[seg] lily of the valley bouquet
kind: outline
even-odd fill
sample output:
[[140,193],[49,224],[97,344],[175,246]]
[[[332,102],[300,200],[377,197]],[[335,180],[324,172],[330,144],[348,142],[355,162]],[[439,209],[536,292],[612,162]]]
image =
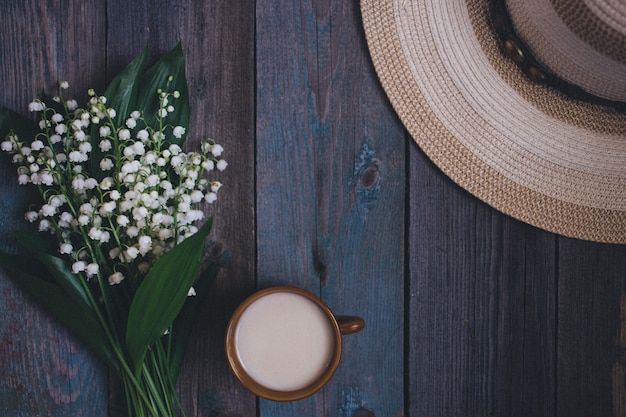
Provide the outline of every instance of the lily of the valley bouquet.
[[83,108],[63,95],[69,84],[61,82],[56,97],[45,96],[30,103],[29,110],[36,113],[38,122],[4,108],[0,112],[1,147],[17,166],[17,181],[35,190],[37,199],[26,214],[26,219],[35,225],[38,231],[19,231],[15,233],[25,252],[17,255],[0,252],[0,264],[19,284],[96,353],[123,381],[129,416],[163,417],[184,415],[175,387],[200,296],[207,291],[216,270],[203,264],[204,242],[211,228],[212,218],[205,219],[204,208],[215,200],[221,183],[210,177],[227,166],[221,158],[222,147],[211,140],[204,140],[197,151],[185,152],[182,148],[187,132],[190,112],[182,49],[179,44],[145,72],[148,53],[146,49],[116,77],[101,96],[90,90],[88,103]]

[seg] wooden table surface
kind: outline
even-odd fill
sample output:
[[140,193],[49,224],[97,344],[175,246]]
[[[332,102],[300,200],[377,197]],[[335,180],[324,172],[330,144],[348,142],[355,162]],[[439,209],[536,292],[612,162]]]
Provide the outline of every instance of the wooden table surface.
[[[225,172],[212,238],[226,263],[199,317],[179,386],[189,416],[486,417],[605,417],[626,416],[626,246],[591,243],[554,235],[519,222],[493,210],[450,181],[419,150],[400,123],[379,84],[368,54],[357,0],[337,0],[1,0],[0,5],[0,104],[24,112],[29,101],[44,89],[50,93],[59,80],[69,80],[74,97],[84,99],[88,88],[100,89],[148,44],[154,59],[181,40],[185,51],[192,112],[191,139],[209,135],[223,144],[230,167]],[[222,346],[225,324],[237,304],[257,289],[279,284],[295,285],[316,292],[336,313],[361,315],[367,323],[364,332],[344,337],[343,360],[333,380],[315,396],[289,404],[259,400],[243,389],[227,369]],[[7,417],[123,416],[118,384],[79,342],[42,312],[4,273],[0,273],[0,415]],[[0,248],[16,251],[10,231],[21,225],[23,196],[7,158],[0,159]]]

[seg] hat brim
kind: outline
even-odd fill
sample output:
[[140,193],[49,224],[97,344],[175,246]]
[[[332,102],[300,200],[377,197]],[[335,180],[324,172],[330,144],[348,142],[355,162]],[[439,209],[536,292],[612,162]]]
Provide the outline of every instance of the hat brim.
[[569,237],[611,243],[626,243],[626,116],[613,109],[574,101],[547,87],[533,83],[501,52],[497,38],[489,23],[489,1],[425,0],[361,0],[361,9],[368,47],[380,81],[392,104],[409,133],[431,160],[456,183],[497,210],[534,226]]

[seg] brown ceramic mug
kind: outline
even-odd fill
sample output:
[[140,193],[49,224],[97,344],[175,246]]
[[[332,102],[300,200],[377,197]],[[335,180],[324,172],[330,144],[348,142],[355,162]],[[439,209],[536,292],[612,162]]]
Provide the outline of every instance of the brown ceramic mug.
[[317,297],[308,291],[288,286],[278,286],[259,291],[246,299],[233,314],[228,324],[225,339],[225,349],[230,368],[245,388],[258,396],[275,401],[292,401],[312,395],[330,380],[338,366],[342,349],[342,335],[358,332],[364,327],[364,319],[353,316],[337,316]]

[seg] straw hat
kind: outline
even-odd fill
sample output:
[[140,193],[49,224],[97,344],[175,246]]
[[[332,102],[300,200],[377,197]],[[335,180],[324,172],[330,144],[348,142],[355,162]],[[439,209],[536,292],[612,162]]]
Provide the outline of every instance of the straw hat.
[[532,0],[510,1],[466,0],[361,0],[362,17],[369,49],[380,81],[399,117],[416,142],[443,172],[475,196],[508,215],[543,229],[570,237],[605,242],[626,243],[626,47],[626,5],[623,0]]

